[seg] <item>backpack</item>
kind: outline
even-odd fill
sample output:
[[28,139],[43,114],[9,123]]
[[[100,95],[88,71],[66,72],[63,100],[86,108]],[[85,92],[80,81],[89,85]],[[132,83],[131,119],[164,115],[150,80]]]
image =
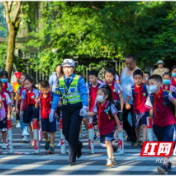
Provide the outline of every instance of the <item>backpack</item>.
[[[167,91],[163,91],[164,105],[165,106],[171,107],[170,108],[176,118],[175,110],[175,107],[170,101],[168,97],[168,94],[171,93]],[[154,98],[153,94],[150,94],[149,96],[150,98],[150,102],[151,100],[152,105],[154,105]]]
[[111,117],[112,118],[114,119],[114,116],[111,111],[111,106],[113,103],[118,111],[118,115],[119,121],[123,121],[122,113],[121,109],[121,105],[119,101],[114,101],[114,103],[110,102],[109,101],[108,108],[108,113]]
[[[148,92],[147,89],[146,84],[143,84],[144,91],[146,94],[146,98],[148,96]],[[132,90],[132,95],[134,99],[135,90],[134,86],[135,85],[131,86]]]

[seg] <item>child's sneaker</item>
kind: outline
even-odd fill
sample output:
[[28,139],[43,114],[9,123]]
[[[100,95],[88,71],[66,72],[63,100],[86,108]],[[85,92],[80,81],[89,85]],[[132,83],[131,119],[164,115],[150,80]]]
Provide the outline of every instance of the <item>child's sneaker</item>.
[[113,160],[108,158],[107,161],[107,162],[106,166],[111,167],[113,166],[112,161]]
[[2,145],[2,149],[7,149],[7,147],[6,143],[3,143]]
[[54,147],[50,146],[49,153],[50,154],[54,154]]
[[167,175],[168,173],[168,166],[163,164],[164,165],[159,166],[157,169],[158,172],[163,175]]
[[49,150],[50,142],[47,142],[46,140],[45,145],[45,150]]
[[115,165],[117,164],[116,159],[114,156],[112,159],[112,164]]

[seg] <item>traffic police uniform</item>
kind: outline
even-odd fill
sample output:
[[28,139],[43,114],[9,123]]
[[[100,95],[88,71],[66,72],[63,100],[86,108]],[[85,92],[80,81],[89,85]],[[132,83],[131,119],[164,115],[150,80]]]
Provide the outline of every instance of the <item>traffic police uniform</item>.
[[[88,103],[88,97],[86,85],[84,80],[81,76],[73,74],[71,76],[67,78],[66,76],[59,78],[55,92],[50,115],[50,119],[52,122],[53,115],[61,96],[62,96],[63,100],[62,105],[62,115],[63,129],[63,133],[65,137],[69,144],[69,162],[72,166],[74,164],[76,160],[76,155],[78,159],[81,155],[82,142],[80,141],[79,140],[79,135],[80,127],[82,120],[82,116],[86,115],[86,111]],[[73,60],[69,59],[65,59],[63,62],[62,66],[70,66],[74,67],[75,66],[75,62]]]

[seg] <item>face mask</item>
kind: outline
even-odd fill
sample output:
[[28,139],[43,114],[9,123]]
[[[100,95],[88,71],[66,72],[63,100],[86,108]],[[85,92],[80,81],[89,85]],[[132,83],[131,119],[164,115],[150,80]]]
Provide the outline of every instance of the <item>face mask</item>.
[[148,77],[146,77],[146,81],[148,81]]
[[9,80],[7,79],[1,79],[2,84],[3,83],[5,83]]
[[176,77],[176,73],[172,73],[172,76],[175,77]]
[[155,93],[157,90],[157,85],[150,85],[149,88],[149,93]]
[[104,100],[104,96],[102,95],[97,95],[97,98],[96,98],[98,102],[103,102]]
[[163,84],[167,84],[166,85],[170,84],[171,81],[166,79],[164,79],[163,82]]

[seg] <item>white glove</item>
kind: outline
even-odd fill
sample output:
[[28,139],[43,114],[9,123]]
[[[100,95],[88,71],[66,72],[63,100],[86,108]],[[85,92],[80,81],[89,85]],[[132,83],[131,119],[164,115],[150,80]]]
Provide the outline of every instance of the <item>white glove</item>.
[[87,109],[89,109],[85,106],[84,105],[80,111],[80,116],[86,116],[87,112]]
[[49,121],[52,122],[54,121],[54,116],[55,112],[52,108],[51,111],[49,115]]

